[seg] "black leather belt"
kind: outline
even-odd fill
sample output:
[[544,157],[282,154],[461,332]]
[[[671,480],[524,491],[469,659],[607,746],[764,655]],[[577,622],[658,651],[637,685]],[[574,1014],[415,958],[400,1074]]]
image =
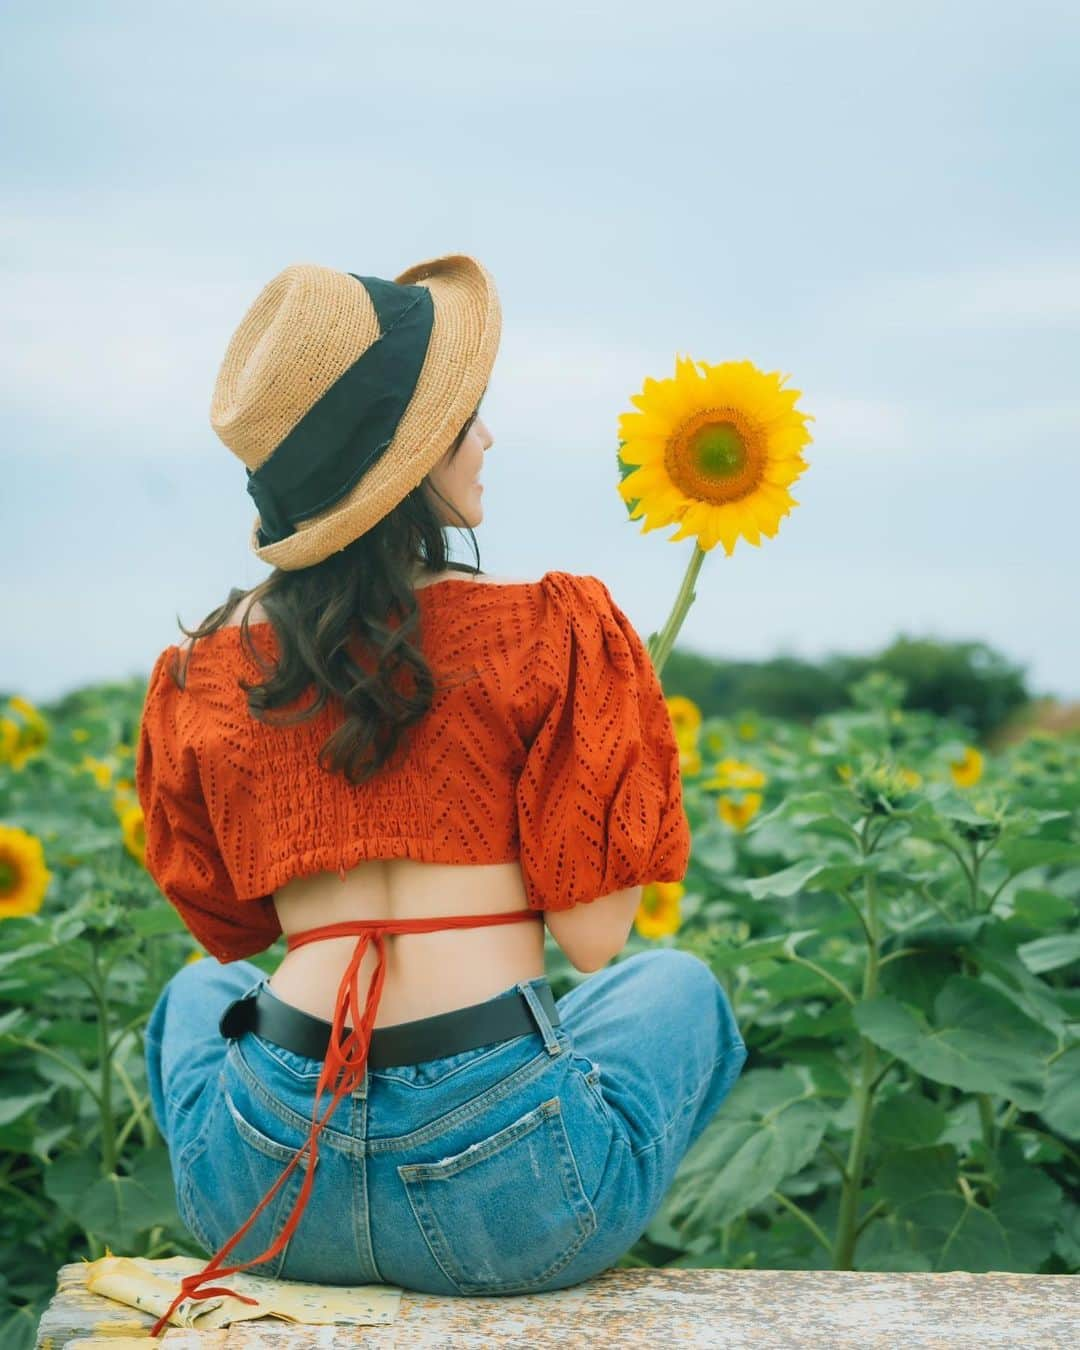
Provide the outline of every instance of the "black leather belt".
[[[524,996],[517,990],[484,1002],[410,1022],[374,1028],[371,1035],[367,1063],[372,1068],[418,1063],[539,1031],[535,1018]],[[250,1031],[300,1055],[323,1061],[329,1046],[332,1024],[283,1002],[263,985],[257,990],[230,1003],[219,1020],[220,1035],[232,1040]],[[550,985],[533,986],[553,1027],[561,1023]]]

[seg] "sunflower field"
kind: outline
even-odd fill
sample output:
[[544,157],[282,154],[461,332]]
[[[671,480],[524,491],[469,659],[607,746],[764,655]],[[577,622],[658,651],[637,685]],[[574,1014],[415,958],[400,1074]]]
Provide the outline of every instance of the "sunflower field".
[[[1040,733],[991,756],[948,720],[903,707],[903,683],[879,672],[852,685],[850,706],[803,725],[745,715],[712,719],[678,695],[667,699],[679,742],[693,853],[684,882],[646,886],[625,956],[654,944],[687,948],[706,960],[728,990],[750,1053],[739,1082],[684,1162],[659,1214],[621,1265],[1068,1273],[1080,1269],[1080,737]],[[150,1114],[143,1058],[143,1027],[159,991],[181,963],[205,957],[144,869],[141,811],[133,788],[133,751],[146,684],[135,681],[80,690],[44,710],[17,696],[0,702],[0,1239],[0,1345],[29,1345],[62,1263],[105,1255],[204,1257],[178,1218],[168,1155]],[[581,978],[549,938],[548,971],[557,998]],[[283,942],[253,960],[270,973],[285,951]]]

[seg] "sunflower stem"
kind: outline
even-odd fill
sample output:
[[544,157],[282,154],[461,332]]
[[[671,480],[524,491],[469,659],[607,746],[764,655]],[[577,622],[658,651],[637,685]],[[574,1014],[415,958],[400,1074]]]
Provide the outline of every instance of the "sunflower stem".
[[707,552],[696,542],[672,609],[664,626],[659,633],[650,635],[646,645],[656,671],[659,676],[695,597],[694,587]]

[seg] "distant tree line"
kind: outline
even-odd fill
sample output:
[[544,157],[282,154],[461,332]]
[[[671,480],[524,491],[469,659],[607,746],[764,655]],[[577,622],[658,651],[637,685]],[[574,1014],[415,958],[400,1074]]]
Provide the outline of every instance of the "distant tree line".
[[849,687],[869,671],[884,671],[902,678],[908,687],[903,706],[955,718],[967,726],[973,736],[981,739],[1031,699],[1023,668],[1013,664],[986,643],[977,641],[949,643],[901,636],[876,655],[833,655],[816,662],[781,654],[766,661],[731,661],[706,657],[676,646],[663,668],[664,693],[692,698],[706,716],[735,716],[749,711],[808,722],[821,713],[850,706]]

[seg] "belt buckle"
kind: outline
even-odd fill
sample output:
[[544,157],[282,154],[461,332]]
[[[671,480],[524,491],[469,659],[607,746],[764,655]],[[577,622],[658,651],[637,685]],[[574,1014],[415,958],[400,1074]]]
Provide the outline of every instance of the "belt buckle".
[[231,1001],[219,1019],[219,1032],[225,1039],[235,1039],[254,1027],[254,1009],[257,992],[251,992]]

